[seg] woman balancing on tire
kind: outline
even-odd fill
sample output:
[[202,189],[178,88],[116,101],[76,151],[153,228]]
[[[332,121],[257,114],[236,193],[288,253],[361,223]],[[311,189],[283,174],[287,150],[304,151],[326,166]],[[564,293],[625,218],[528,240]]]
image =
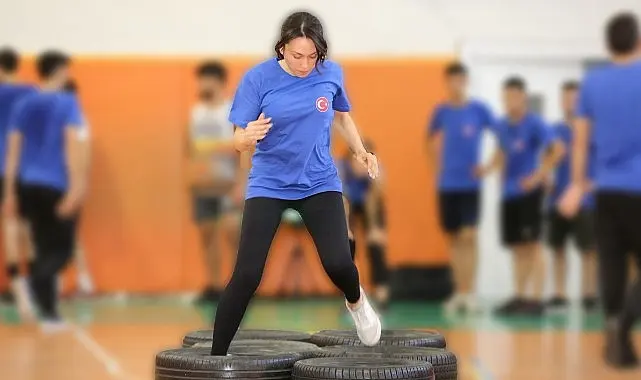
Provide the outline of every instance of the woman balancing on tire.
[[316,17],[306,12],[295,12],[285,20],[275,50],[276,56],[253,67],[243,77],[236,91],[229,118],[235,127],[235,145],[245,160],[250,156],[252,165],[248,177],[238,254],[232,277],[223,293],[216,313],[211,354],[215,356],[225,355],[244,315],[248,303],[259,286],[270,246],[285,209],[292,208],[300,213],[318,251],[323,267],[332,281],[344,294],[347,308],[354,320],[359,338],[366,345],[376,345],[380,339],[381,323],[360,285],[358,271],[351,258],[339,176],[330,153],[330,130],[333,124],[344,137],[360,163],[367,167],[370,176],[375,179],[378,174],[377,158],[365,150],[356,127],[349,113],[350,105],[344,86],[342,68],[336,63],[325,59],[328,51],[321,23]]

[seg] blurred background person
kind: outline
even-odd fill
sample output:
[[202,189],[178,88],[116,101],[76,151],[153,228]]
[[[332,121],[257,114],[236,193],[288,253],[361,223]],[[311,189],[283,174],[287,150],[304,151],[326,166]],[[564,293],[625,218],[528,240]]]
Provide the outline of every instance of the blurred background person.
[[[382,183],[384,179],[382,175],[375,180],[371,179],[366,168],[361,165],[349,151],[342,159],[339,166],[344,190],[344,201],[349,229],[350,249],[354,260],[357,247],[355,233],[362,232],[361,236],[365,237],[366,249],[370,267],[371,279],[374,290],[373,297],[382,309],[386,308],[390,297],[389,280],[389,269],[387,264],[386,253],[387,241],[385,204]],[[375,154],[376,150],[371,140],[365,138],[364,145],[366,150]]]
[[217,302],[222,286],[221,257],[223,249],[221,236],[235,244],[238,238],[241,202],[243,189],[239,187],[245,181],[238,181],[239,170],[238,155],[233,146],[234,127],[228,120],[231,104],[225,93],[228,71],[222,63],[215,61],[206,61],[197,68],[196,75],[198,83],[199,99],[192,109],[190,126],[188,132],[188,152],[192,173],[191,183],[193,218],[199,229],[201,248],[204,254],[206,266],[206,285],[196,302]]
[[[541,315],[544,311],[543,297],[544,275],[543,251],[540,242],[541,235],[543,199],[544,191],[542,186],[546,178],[558,163],[565,150],[564,145],[556,137],[540,116],[536,115],[528,109],[526,81],[519,77],[510,77],[504,82],[503,93],[507,114],[499,122],[497,128],[501,147],[497,152],[498,160],[503,163],[503,188],[501,206],[501,240],[510,250],[513,256],[513,267],[516,291],[515,296],[497,309],[498,313],[504,315],[518,314]],[[533,286],[533,295],[528,298],[526,291],[530,282]]]
[[[79,235],[75,246],[74,255],[74,263],[76,267],[78,293],[81,295],[92,295],[94,292],[94,283],[87,261],[86,252]],[[91,163],[91,131],[86,115],[82,115],[83,124],[80,130],[81,137],[86,140],[83,153],[84,156],[83,161],[85,164],[85,176],[89,178]],[[74,79],[70,78],[64,86],[64,91],[71,93],[78,97],[78,87],[77,83]],[[59,287],[60,292],[65,287],[61,277]]]
[[[633,368],[639,365],[638,356],[631,338],[635,323],[641,316],[641,281],[637,278],[632,286],[628,288],[628,254],[633,253],[638,268],[641,264],[641,106],[641,33],[637,16],[628,12],[616,14],[606,21],[604,35],[610,59],[604,67],[591,70],[586,75],[580,91],[574,127],[571,182],[560,200],[559,211],[570,219],[579,214],[585,193],[591,190],[593,181],[596,189],[596,233],[599,262],[600,284],[606,321],[604,325],[605,339],[603,353],[606,363],[617,368]],[[592,143],[594,144],[595,176],[592,181],[589,176],[589,164]]]
[[[566,81],[562,87],[562,104],[564,119],[552,126],[553,131],[568,149],[556,169],[548,202],[548,232],[547,240],[553,254],[554,294],[548,305],[552,308],[566,308],[568,304],[566,289],[567,285],[567,244],[570,236],[581,254],[582,304],[587,311],[596,308],[597,299],[596,274],[597,268],[596,264],[594,214],[594,196],[592,192],[585,193],[580,213],[572,218],[566,218],[557,211],[557,202],[570,183],[570,167],[572,139],[572,125],[574,120],[579,83],[574,81]],[[590,181],[594,176],[593,145],[592,147],[588,175]]]
[[[19,203],[24,205],[36,252],[34,265],[30,274],[30,288],[37,303],[42,331],[54,332],[66,327],[58,306],[57,280],[72,257],[76,240],[78,213],[83,202],[87,185],[86,171],[86,133],[83,129],[84,122],[81,109],[77,98],[63,89],[69,78],[70,57],[60,51],[46,51],[38,56],[36,66],[41,82],[39,91],[25,97],[12,110],[5,177],[3,211],[9,217],[15,217]],[[20,199],[16,195],[16,186],[19,180],[23,183]]]
[[[25,277],[21,272],[21,262],[27,262],[27,267],[29,271],[33,264],[34,254],[25,217],[24,204],[20,204],[15,215],[5,215],[2,221],[6,272],[10,282],[10,288],[2,294],[2,299],[6,302],[13,303],[15,300],[19,311],[23,318],[30,319],[33,313]],[[5,165],[7,142],[10,126],[10,118],[12,110],[19,101],[27,95],[35,93],[36,89],[33,85],[19,82],[16,76],[20,63],[20,55],[12,48],[3,46],[0,50],[0,174],[0,184],[4,188]],[[16,185],[20,187],[19,181]]]
[[468,76],[468,69],[460,63],[453,63],[446,67],[444,75],[446,83],[447,99],[435,108],[428,127],[430,153],[438,174],[438,208],[441,228],[448,234],[451,253],[451,262],[454,278],[454,293],[445,304],[445,311],[449,314],[459,311],[467,311],[474,312],[478,310],[475,287],[478,263],[477,240],[477,230],[481,205],[481,192],[480,181],[491,169],[480,164],[480,157],[482,132],[494,124],[493,116],[488,106],[480,100],[469,98],[467,94]]

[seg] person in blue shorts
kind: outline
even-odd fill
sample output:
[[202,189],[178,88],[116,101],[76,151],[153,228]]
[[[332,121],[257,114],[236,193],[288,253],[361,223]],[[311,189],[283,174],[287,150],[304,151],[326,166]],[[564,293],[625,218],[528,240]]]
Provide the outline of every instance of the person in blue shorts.
[[[29,263],[28,268],[33,266],[33,250],[31,249],[25,217],[24,207],[20,207],[14,217],[3,217],[3,234],[6,270],[10,282],[11,290],[3,294],[2,299],[11,302],[15,301],[22,319],[28,320],[33,318],[32,306],[28,294],[25,276],[21,275],[19,269],[21,258],[26,259]],[[9,47],[2,47],[0,51],[0,187],[4,188],[3,184],[5,171],[6,143],[8,133],[11,110],[20,99],[36,91],[35,86],[18,82],[16,74],[20,64],[19,54],[13,49]],[[21,256],[20,247],[27,247],[26,251]],[[0,192],[0,197],[4,196]]]
[[459,63],[453,63],[445,68],[445,76],[448,92],[447,100],[437,106],[432,114],[428,127],[428,138],[431,155],[438,177],[438,198],[440,225],[450,239],[455,292],[444,305],[447,314],[460,311],[474,312],[478,310],[475,294],[475,289],[477,266],[477,230],[481,205],[481,180],[488,172],[489,168],[480,163],[483,131],[492,129],[494,122],[492,112],[482,101],[468,98],[466,94],[468,79],[468,72],[466,67]]
[[381,323],[360,285],[358,271],[350,256],[347,225],[344,214],[341,181],[330,151],[330,138],[332,124],[341,133],[360,163],[368,168],[370,176],[376,178],[378,174],[377,158],[364,148],[361,138],[349,112],[351,108],[344,84],[343,71],[337,63],[327,59],[328,47],[321,22],[309,12],[295,12],[286,18],[280,30],[280,38],[275,46],[276,57],[265,60],[248,70],[242,78],[234,96],[229,118],[235,127],[235,145],[244,158],[251,157],[251,168],[247,180],[245,200],[237,259],[231,278],[222,295],[216,312],[211,355],[224,356],[243,318],[247,306],[259,285],[269,250],[285,209],[291,208],[299,212],[314,242],[326,273],[344,295],[347,308],[353,317],[359,338],[366,345],[376,345],[380,339]]
[[[367,245],[367,255],[369,259],[371,271],[371,281],[374,287],[374,298],[380,308],[387,308],[389,297],[389,271],[386,259],[386,248],[387,244],[385,203],[383,197],[381,179],[373,180],[369,177],[367,170],[355,160],[350,153],[340,161],[341,176],[344,186],[346,216],[350,234],[350,249],[353,259],[355,259],[356,249],[356,240],[353,232],[358,226],[362,227]],[[365,140],[364,145],[368,151],[374,152],[373,142]]]
[[[636,258],[637,266],[641,266],[641,35],[637,17],[630,13],[621,13],[613,16],[607,23],[605,29],[605,39],[610,56],[610,62],[604,66],[589,71],[584,78],[578,99],[572,151],[571,183],[559,202],[559,211],[569,219],[579,214],[585,193],[594,190],[596,201],[596,234],[601,294],[606,319],[604,356],[607,364],[618,368],[635,367],[639,365],[632,339],[632,330],[635,322],[641,314],[641,280],[637,278],[626,296],[628,281],[628,256],[631,252]],[[595,173],[593,181],[589,180],[588,162],[592,155],[595,162]],[[590,145],[595,148],[591,154]]]
[[[565,145],[552,133],[552,129],[539,116],[528,110],[527,101],[527,89],[525,81],[519,77],[510,77],[504,83],[503,95],[507,115],[497,122],[497,133],[499,137],[499,148],[496,156],[503,169],[502,178],[501,223],[501,241],[513,252],[515,279],[515,296],[497,309],[498,313],[504,315],[516,314],[540,315],[545,311],[542,300],[543,286],[543,259],[540,239],[543,219],[544,195],[543,184],[550,173],[557,165],[565,151]],[[533,285],[533,295],[529,298],[525,292],[531,280]]]
[[16,194],[16,184],[19,179],[23,184],[19,201],[25,209],[36,251],[34,264],[30,276],[30,287],[38,307],[43,331],[54,332],[66,327],[57,308],[57,278],[72,258],[76,237],[77,215],[84,198],[86,186],[85,142],[84,119],[76,96],[63,89],[69,77],[68,70],[70,59],[65,54],[55,51],[47,51],[38,56],[36,64],[38,73],[42,83],[38,91],[23,98],[14,106],[10,120],[5,174],[3,211],[8,217],[15,216],[18,205],[18,198]]
[[[586,310],[592,310],[597,306],[596,289],[596,264],[594,214],[594,195],[590,192],[584,198],[580,212],[574,218],[566,218],[558,212],[556,204],[570,182],[570,156],[568,151],[555,170],[553,182],[547,200],[548,220],[547,227],[547,242],[553,253],[554,294],[547,306],[552,309],[568,307],[568,301],[566,292],[567,272],[566,247],[570,237],[581,254],[582,304]],[[564,119],[554,124],[552,130],[567,148],[572,145],[573,135],[571,124],[574,120],[576,100],[579,88],[579,83],[574,81],[567,81],[562,86],[562,106],[564,114]],[[589,177],[593,179],[594,171],[594,160],[590,161]]]

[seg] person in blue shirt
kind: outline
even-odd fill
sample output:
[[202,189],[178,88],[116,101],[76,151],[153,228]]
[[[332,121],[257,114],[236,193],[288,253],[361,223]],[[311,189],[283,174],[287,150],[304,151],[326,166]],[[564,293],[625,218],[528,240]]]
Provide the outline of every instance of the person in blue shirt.
[[38,56],[36,64],[41,83],[40,90],[23,98],[14,106],[10,117],[4,189],[3,212],[10,217],[15,216],[18,205],[18,198],[16,194],[16,184],[19,178],[23,185],[19,202],[25,209],[36,251],[34,264],[30,276],[30,286],[40,313],[41,325],[44,332],[53,332],[65,327],[57,308],[57,279],[72,257],[74,249],[78,211],[83,201],[86,187],[86,166],[83,160],[85,139],[83,135],[84,119],[76,96],[64,90],[68,77],[69,58],[65,54],[54,51],[47,51]]
[[478,252],[477,251],[477,230],[481,205],[481,179],[488,173],[488,168],[480,163],[483,132],[492,128],[494,124],[494,118],[488,106],[479,100],[468,98],[466,94],[468,79],[468,72],[466,67],[459,63],[454,63],[447,66],[444,73],[449,98],[434,109],[427,128],[429,148],[438,178],[438,199],[440,224],[450,240],[455,292],[446,302],[444,309],[449,314],[459,311],[474,312],[478,310],[474,287],[476,281]]
[[[506,315],[515,314],[541,315],[545,309],[542,302],[543,284],[543,259],[540,238],[541,233],[544,195],[543,184],[545,179],[558,163],[565,150],[563,143],[554,136],[550,127],[538,116],[528,110],[526,81],[519,77],[510,77],[505,81],[503,92],[506,114],[497,124],[497,133],[499,137],[499,148],[492,163],[499,162],[502,169],[501,234],[501,241],[513,252],[516,295],[497,309],[498,314]],[[533,284],[534,295],[530,298],[525,295],[530,280]]]
[[[592,193],[586,194],[582,203],[581,211],[574,218],[566,218],[558,212],[556,205],[560,197],[570,182],[570,156],[566,153],[556,168],[551,189],[548,195],[548,244],[553,251],[554,295],[547,305],[553,308],[562,308],[568,305],[566,294],[566,280],[567,276],[566,253],[567,240],[572,237],[581,254],[583,305],[587,311],[596,308],[596,265],[594,215],[594,197]],[[579,88],[579,82],[569,81],[562,84],[562,106],[564,114],[564,119],[552,126],[553,131],[557,137],[567,147],[572,146],[572,125],[575,113],[575,106]],[[590,172],[590,179],[593,175],[594,166],[591,159]]]
[[[340,166],[342,179],[344,187],[344,197],[345,209],[349,232],[350,253],[355,260],[356,248],[356,241],[354,232],[358,226],[362,227],[367,243],[367,252],[370,263],[372,283],[375,289],[374,298],[380,308],[387,308],[389,297],[389,271],[386,260],[386,222],[385,203],[383,197],[381,179],[372,180],[367,173],[367,169],[363,166],[349,154],[341,160]],[[365,140],[364,145],[367,151],[374,153],[372,141]]]
[[[620,368],[638,366],[639,362],[632,341],[632,327],[641,314],[641,279],[637,278],[626,298],[628,256],[631,252],[636,259],[637,266],[641,266],[641,37],[637,16],[630,13],[621,13],[613,16],[607,23],[605,29],[605,38],[611,59],[608,64],[591,70],[585,75],[578,99],[572,153],[571,182],[559,202],[559,211],[569,219],[579,213],[585,193],[594,187],[596,207],[596,236],[603,307],[606,319],[604,357],[609,365]],[[592,155],[595,167],[594,179],[590,182],[587,164]],[[589,151],[592,144],[595,151]]]
[[[25,276],[21,275],[19,269],[21,258],[28,259],[28,268],[33,266],[33,249],[31,249],[31,242],[28,236],[28,228],[25,221],[24,207],[20,207],[15,217],[3,217],[3,234],[6,270],[10,283],[11,290],[3,294],[2,298],[6,301],[11,302],[15,301],[22,319],[27,320],[33,319],[32,305],[28,296],[28,291]],[[19,67],[20,61],[19,55],[13,48],[5,47],[0,50],[0,187],[4,188],[4,168],[6,152],[6,141],[8,133],[10,113],[13,107],[21,98],[36,91],[34,86],[17,82],[16,73]],[[22,255],[20,247],[26,248]],[[0,197],[4,196],[0,192]]]
[[349,112],[351,108],[345,88],[342,68],[335,62],[327,59],[328,47],[321,22],[309,12],[295,12],[287,17],[281,28],[280,37],[274,48],[276,57],[265,60],[248,70],[241,79],[233,100],[229,118],[235,127],[235,145],[244,159],[251,158],[251,168],[248,174],[239,246],[233,274],[222,295],[216,311],[211,355],[224,357],[244,315],[247,306],[259,285],[269,250],[285,209],[292,208],[300,213],[317,249],[322,264],[329,277],[345,296],[346,307],[354,320],[359,338],[366,345],[375,345],[381,337],[381,322],[360,285],[358,271],[350,256],[347,226],[342,198],[342,184],[330,151],[330,134],[333,125],[343,136],[359,162],[366,167],[373,178],[378,176],[377,158],[364,148],[361,138]]

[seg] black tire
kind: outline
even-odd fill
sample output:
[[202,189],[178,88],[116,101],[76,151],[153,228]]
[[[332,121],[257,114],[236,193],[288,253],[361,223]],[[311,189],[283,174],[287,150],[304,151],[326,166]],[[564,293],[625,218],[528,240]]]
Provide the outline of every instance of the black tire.
[[316,353],[316,357],[337,357],[360,358],[398,358],[429,362],[434,369],[435,375],[435,380],[457,380],[457,358],[455,354],[444,349],[438,348],[413,347],[391,346],[368,347],[362,346],[330,346],[328,347],[323,347],[320,352]]
[[[381,338],[377,346],[386,346],[390,345],[397,346],[408,346],[438,348],[446,348],[446,342],[444,336],[435,331],[403,330],[382,330]],[[355,330],[323,330],[312,335],[310,342],[320,346],[348,345],[351,346],[363,346]]]
[[292,373],[292,379],[299,380],[324,379],[339,379],[343,380],[360,379],[413,379],[434,380],[434,371],[430,363],[403,359],[343,358],[316,358],[312,359],[301,360],[295,363]]
[[291,353],[269,353],[267,349],[257,354],[243,354],[227,356],[210,356],[210,349],[193,347],[167,350],[161,352],[156,355],[155,366],[155,380],[174,380],[237,379],[270,380],[290,379],[294,364],[302,358],[299,354]]
[[[311,334],[294,331],[272,330],[248,329],[239,329],[234,338],[236,340],[284,340],[291,341],[310,342]],[[190,347],[197,343],[212,341],[213,330],[198,330],[187,333],[183,338],[182,343],[183,347]]]
[[[235,355],[255,354],[266,353],[293,353],[300,354],[301,358],[303,359],[316,357],[321,354],[321,348],[311,343],[292,341],[266,340],[233,340],[229,348],[228,353]],[[204,348],[211,349],[213,341],[209,341],[194,344],[193,348]]]

